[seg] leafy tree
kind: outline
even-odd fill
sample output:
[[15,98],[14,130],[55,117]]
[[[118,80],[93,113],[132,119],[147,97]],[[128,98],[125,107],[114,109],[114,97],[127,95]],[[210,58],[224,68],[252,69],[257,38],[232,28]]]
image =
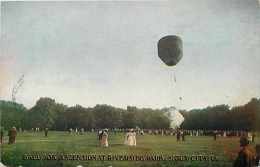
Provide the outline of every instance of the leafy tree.
[[25,123],[24,119],[26,115],[25,110],[26,112],[26,108],[21,104],[20,104],[13,102],[0,100],[0,108],[1,126],[5,129],[10,129],[11,127],[22,128],[23,128]]
[[29,120],[31,123],[31,127],[36,127],[43,128],[47,127],[50,128],[54,126],[55,122],[55,116],[57,116],[57,114],[55,110],[55,100],[45,97],[46,98],[41,98],[37,101],[35,106],[29,110],[28,117],[29,115]]

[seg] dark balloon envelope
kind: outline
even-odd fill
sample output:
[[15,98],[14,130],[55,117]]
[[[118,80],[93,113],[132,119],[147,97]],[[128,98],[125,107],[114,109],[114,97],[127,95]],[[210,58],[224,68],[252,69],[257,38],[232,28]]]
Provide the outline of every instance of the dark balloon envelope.
[[161,60],[167,65],[169,66],[173,66],[177,64],[181,59],[183,55],[183,49],[182,51],[183,46],[182,45],[182,41],[180,37],[173,35],[168,35],[170,36],[166,36],[160,39],[158,43],[158,55]]

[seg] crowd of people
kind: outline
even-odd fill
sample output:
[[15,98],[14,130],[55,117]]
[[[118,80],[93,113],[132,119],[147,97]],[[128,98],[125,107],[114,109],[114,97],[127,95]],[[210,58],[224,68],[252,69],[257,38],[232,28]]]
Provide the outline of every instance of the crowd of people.
[[[114,134],[121,133],[125,133],[129,135],[127,136],[137,135],[135,134],[142,135],[151,135],[172,136],[176,136],[177,140],[178,141],[183,140],[181,141],[185,141],[185,136],[213,136],[214,140],[217,140],[218,137],[236,137],[247,136],[247,137],[249,141],[250,142],[254,143],[256,135],[256,133],[254,132],[246,131],[242,131],[218,130],[193,130],[173,129],[142,129],[138,128],[126,129],[112,128],[114,129],[89,129],[87,130],[83,128],[69,128],[68,130],[69,134],[77,134],[82,135],[86,133],[87,132],[99,132],[104,131],[108,132],[108,131]],[[47,138],[49,129],[47,128],[42,128],[35,127],[28,131],[33,132],[39,132],[43,131],[45,137],[46,135]],[[8,131],[8,136],[16,136],[17,130],[14,126]],[[3,141],[4,132],[1,128],[1,144]],[[23,132],[26,130],[19,128],[19,132]]]
[[[15,144],[16,141],[17,131],[16,127],[12,127],[12,128],[8,130],[8,135],[9,139],[8,140],[8,144]],[[1,128],[0,137],[0,143],[3,144],[4,143],[4,139],[3,141],[4,137],[4,132],[3,128]]]
[[[190,136],[213,136],[214,141],[219,137],[240,137],[240,150],[236,159],[234,163],[233,167],[256,167],[258,164],[260,167],[260,145],[256,145],[253,149],[249,144],[255,142],[256,133],[247,131],[237,131],[203,130],[193,130],[171,129],[143,129],[137,128],[133,129],[92,129],[87,131],[83,128],[80,129],[76,128],[74,129],[70,128],[68,132],[71,134],[77,134],[82,135],[86,132],[97,132],[97,136],[98,142],[100,147],[109,147],[109,131],[113,134],[121,133],[125,133],[124,145],[131,146],[136,146],[137,144],[136,135],[147,135],[176,136],[176,141],[185,141],[185,136],[189,135]],[[15,144],[16,140],[17,132],[17,128],[13,127],[8,130],[8,144]],[[38,132],[43,131],[45,137],[48,137],[48,133],[49,129],[47,128],[32,128],[31,132]],[[3,128],[1,128],[1,133],[0,143],[3,144],[4,132]],[[18,132],[25,132],[20,127]]]

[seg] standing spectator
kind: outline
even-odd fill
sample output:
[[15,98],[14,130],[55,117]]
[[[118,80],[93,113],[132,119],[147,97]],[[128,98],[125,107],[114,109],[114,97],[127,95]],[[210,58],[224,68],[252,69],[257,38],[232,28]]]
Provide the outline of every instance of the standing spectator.
[[249,147],[249,142],[247,136],[242,136],[240,139],[240,146],[241,148],[238,154],[238,156],[234,163],[233,167],[254,167],[255,163],[255,154],[253,150]]
[[102,136],[103,132],[103,130],[98,130],[97,136],[98,136],[99,143],[101,143]]
[[46,128],[44,129],[45,137],[49,136],[48,135],[48,128]]
[[140,132],[141,135],[144,135],[144,131],[142,129]]
[[217,138],[217,131],[215,131],[213,132],[214,138],[215,142]]
[[181,132],[182,141],[185,141],[185,133],[186,132],[182,131]]
[[101,135],[100,145],[104,147],[108,147],[108,129],[104,129]]
[[247,135],[249,143],[252,143],[253,139],[252,133],[248,132]]
[[69,134],[72,134],[73,130],[71,127],[69,130]]
[[15,127],[13,127],[9,130],[8,134],[9,138],[9,140],[8,144],[14,144],[16,139],[17,131]]
[[2,128],[1,127],[0,136],[0,144],[4,143],[3,142],[4,133],[4,129]]
[[81,128],[80,131],[80,135],[83,135],[84,133],[84,128]]
[[181,133],[179,129],[177,129],[177,133],[176,138],[177,136],[177,141],[180,141]]

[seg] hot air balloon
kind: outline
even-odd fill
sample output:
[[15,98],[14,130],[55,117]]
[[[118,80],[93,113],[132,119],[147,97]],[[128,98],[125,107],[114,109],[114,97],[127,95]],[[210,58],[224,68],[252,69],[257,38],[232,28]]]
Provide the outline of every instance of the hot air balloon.
[[170,66],[174,66],[182,59],[183,55],[183,50],[182,42],[181,38],[175,35],[168,35],[170,36],[166,36],[160,39],[157,46],[158,46],[158,55],[161,60],[167,65]]

